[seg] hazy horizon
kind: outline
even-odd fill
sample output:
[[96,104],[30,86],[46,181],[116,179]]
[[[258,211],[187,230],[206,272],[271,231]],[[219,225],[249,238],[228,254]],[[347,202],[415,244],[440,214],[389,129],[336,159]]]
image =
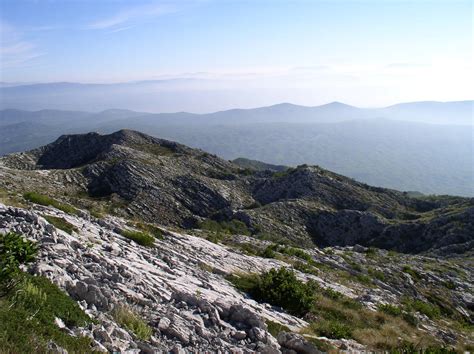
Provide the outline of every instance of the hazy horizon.
[[[129,95],[135,100],[151,100],[159,96],[165,111],[209,112],[233,108],[251,108],[289,102],[299,105],[314,106],[336,101],[359,107],[383,107],[402,102],[471,100],[473,90],[472,5],[470,1],[429,1],[416,2],[394,1],[264,1],[260,2],[196,0],[171,2],[167,1],[21,1],[1,2],[0,28],[1,56],[0,67],[1,99],[7,103],[12,86],[7,83],[64,83],[109,84],[113,87],[120,86],[120,95]],[[146,90],[131,89],[126,85],[147,85]],[[40,105],[42,98],[34,97]],[[161,80],[152,87],[153,80]],[[105,95],[117,95],[116,91]]]

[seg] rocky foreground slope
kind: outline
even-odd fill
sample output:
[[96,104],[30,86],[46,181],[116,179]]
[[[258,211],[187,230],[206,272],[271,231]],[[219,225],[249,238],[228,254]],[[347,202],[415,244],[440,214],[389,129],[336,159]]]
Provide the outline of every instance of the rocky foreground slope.
[[276,171],[245,168],[202,151],[133,131],[123,130],[109,135],[89,134],[63,136],[53,143],[29,152],[11,155],[0,159],[0,188],[22,192],[44,190],[49,195],[89,208],[103,209],[104,204],[121,216],[187,229],[196,228],[209,219],[219,222],[243,222],[248,233],[282,239],[308,246],[342,246],[358,244],[412,253],[428,252],[441,255],[471,252],[474,244],[474,199],[452,197],[415,199],[401,192],[366,185],[315,166],[305,166]]
[[[321,349],[361,350],[387,348],[383,345],[401,345],[410,340],[423,347],[430,345],[471,348],[474,342],[468,323],[472,323],[473,299],[472,262],[445,261],[419,256],[391,255],[385,251],[368,250],[362,246],[308,250],[307,267],[301,267],[302,258],[290,257],[265,258],[244,251],[250,243],[254,249],[267,247],[270,243],[243,236],[235,236],[223,243],[216,244],[199,237],[176,232],[161,227],[162,236],[155,239],[152,247],[144,247],[123,236],[123,230],[131,230],[130,222],[118,217],[95,218],[82,211],[72,215],[52,207],[33,205],[28,210],[0,204],[0,233],[15,231],[36,242],[40,246],[37,258],[30,270],[33,274],[46,276],[76,300],[95,322],[84,328],[69,328],[57,318],[58,326],[73,336],[87,336],[92,338],[93,350],[132,353],[166,351],[215,351],[239,353],[261,352],[316,353]],[[228,275],[262,271],[283,266],[294,268],[299,278],[305,281],[312,279],[324,289],[362,304],[360,311],[377,312],[381,305],[401,306],[406,296],[430,305],[435,294],[443,307],[441,317],[435,317],[421,308],[413,313],[414,324],[379,333],[377,339],[372,338],[362,329],[349,338],[331,339],[311,331],[312,326],[322,320],[314,317],[298,318],[268,304],[256,302],[235,288],[227,279]],[[151,329],[152,335],[145,340],[141,339],[114,317],[114,309],[125,306],[140,316]],[[59,218],[72,227],[69,234],[50,223],[52,217]],[[392,320],[381,315],[380,320],[392,326]],[[374,278],[367,281],[367,273]],[[451,291],[445,288],[448,281]]]

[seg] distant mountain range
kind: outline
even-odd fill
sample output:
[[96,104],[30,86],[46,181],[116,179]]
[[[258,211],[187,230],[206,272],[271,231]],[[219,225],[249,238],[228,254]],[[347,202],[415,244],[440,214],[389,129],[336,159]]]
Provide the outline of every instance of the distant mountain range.
[[30,111],[11,109],[0,110],[0,155],[34,148],[47,143],[64,134],[94,131],[109,133],[126,127],[209,151],[227,159],[246,158],[259,160],[278,165],[295,166],[299,164],[315,164],[370,184],[407,191],[418,191],[430,194],[446,194],[474,196],[473,109],[473,101],[456,102],[430,102],[404,103],[381,109],[363,109],[336,102],[316,107],[306,107],[286,103],[254,109],[236,109],[206,114],[180,113],[145,113],[119,109],[111,109],[96,113],[92,112],[51,110]]
[[[184,78],[180,79],[153,80],[107,84],[87,84],[63,82],[34,84],[21,84],[1,83],[0,88],[0,110],[13,108],[29,110],[51,109],[100,112],[112,107],[116,108],[150,112],[174,112],[183,109],[194,112],[205,112],[222,109],[222,107],[243,106],[239,98],[246,96],[241,92],[228,89],[216,89],[216,82],[202,79]],[[209,119],[227,117],[245,121],[260,122],[330,122],[353,119],[383,118],[445,124],[473,124],[473,101],[460,101],[458,102],[423,102],[403,103],[383,108],[359,108],[336,102],[314,107],[301,106],[285,103],[262,108],[246,109],[234,109],[208,115]],[[263,89],[258,96],[266,95]]]

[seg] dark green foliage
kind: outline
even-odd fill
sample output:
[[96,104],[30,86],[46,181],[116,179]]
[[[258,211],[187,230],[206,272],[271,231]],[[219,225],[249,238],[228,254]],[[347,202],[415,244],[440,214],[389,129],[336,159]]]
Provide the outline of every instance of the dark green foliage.
[[79,210],[70,205],[61,203],[56,200],[45,195],[40,194],[35,192],[28,192],[23,195],[25,199],[33,203],[34,203],[46,206],[51,206],[64,212],[70,214],[77,214]]
[[412,277],[413,280],[417,281],[421,280],[422,277],[421,276],[418,272],[411,268],[411,267],[407,265],[402,268],[402,271],[408,274]]
[[352,338],[352,329],[349,325],[337,320],[324,320],[319,323],[318,322],[317,331],[319,335],[334,339],[347,338]]
[[43,216],[46,220],[57,228],[58,228],[70,234],[72,234],[73,231],[77,232],[78,231],[76,227],[67,221],[63,218],[52,216],[47,215]]
[[376,256],[377,254],[377,250],[375,248],[371,247],[369,247],[366,251],[366,253],[365,251],[366,256],[371,258]]
[[336,300],[342,299],[344,296],[343,294],[330,288],[327,288],[323,290],[323,295],[329,298]]
[[414,300],[406,299],[405,298],[404,303],[408,311],[417,311],[425,315],[431,319],[439,318],[441,314],[440,308],[437,306],[430,303],[419,300]]
[[[40,310],[35,317],[43,322],[49,322],[53,323],[55,317],[61,318],[67,326],[84,326],[92,320],[80,309],[76,302],[45,277],[32,276],[28,274],[22,273],[22,280],[17,286],[10,299],[20,302],[23,308],[34,313],[38,308],[28,299],[35,292],[30,289],[37,289],[37,292],[42,293],[45,300],[41,305]],[[23,292],[30,295],[24,301],[18,301],[18,295]]]
[[138,231],[130,230],[121,230],[121,235],[136,242],[137,243],[143,246],[149,247],[153,246],[154,242],[154,237],[146,233]]
[[397,306],[396,306],[389,304],[381,304],[378,306],[378,310],[383,312],[392,316],[400,316],[402,313],[402,309]]
[[296,270],[309,274],[318,275],[319,273],[318,269],[313,265],[310,265],[306,262],[297,261],[293,264],[293,268]]
[[445,282],[444,281],[444,286],[449,289],[452,290],[454,290],[456,287],[455,283],[453,281],[449,280]]
[[259,254],[259,256],[266,258],[275,258],[276,254],[272,246],[267,246],[264,251]]
[[19,267],[20,265],[29,263],[33,261],[36,253],[36,246],[30,241],[15,233],[8,233],[6,234],[0,234],[0,283],[7,282],[20,273]]
[[293,271],[283,268],[277,269],[273,269],[260,275],[250,274],[251,275],[232,276],[230,279],[236,287],[246,292],[256,300],[269,303],[273,305],[282,307],[290,313],[297,316],[302,316],[310,311],[313,304],[317,287],[313,282],[304,283],[297,278]]
[[308,262],[312,262],[312,257],[302,249],[293,247],[279,247],[277,250],[278,252],[299,258],[304,260]]

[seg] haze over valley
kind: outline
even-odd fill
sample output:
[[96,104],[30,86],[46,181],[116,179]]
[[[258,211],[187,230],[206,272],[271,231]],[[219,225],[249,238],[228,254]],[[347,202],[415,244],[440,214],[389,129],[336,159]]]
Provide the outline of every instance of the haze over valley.
[[125,128],[133,129],[209,151],[229,160],[242,157],[291,166],[303,164],[315,164],[369,184],[407,191],[416,191],[428,194],[448,194],[474,197],[473,168],[473,101],[457,102],[428,102],[406,103],[378,109],[363,109],[337,102],[315,107],[307,107],[284,103],[272,106],[253,109],[238,109],[206,114],[176,113],[155,114],[115,109],[94,113],[75,111],[44,110],[38,111],[6,110],[0,111],[0,154],[22,151],[48,143],[63,134],[93,131],[108,133]]

